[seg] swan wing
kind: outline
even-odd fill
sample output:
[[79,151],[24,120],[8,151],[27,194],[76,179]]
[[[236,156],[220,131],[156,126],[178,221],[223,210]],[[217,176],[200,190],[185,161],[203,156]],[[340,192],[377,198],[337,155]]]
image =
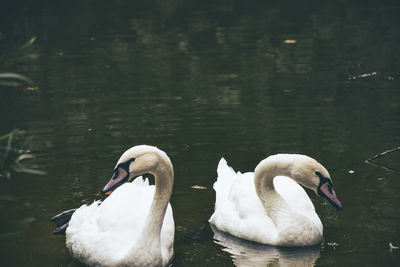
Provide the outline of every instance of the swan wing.
[[221,157],[217,170],[218,176],[217,180],[214,184],[214,189],[216,192],[216,199],[215,210],[209,221],[219,230],[241,238],[250,240],[261,243],[271,244],[275,241],[277,234],[275,227],[271,219],[267,215],[255,191],[254,180],[254,173],[250,172],[246,173],[235,172],[232,168],[228,166],[225,159]]
[[[97,201],[90,205],[84,205],[77,210],[72,217],[66,232],[66,239],[67,246],[74,255],[87,263],[91,263],[100,262],[105,265],[111,265],[126,256],[127,251],[131,248],[140,234],[145,224],[154,193],[154,185],[149,186],[147,181],[142,179],[142,177],[138,177],[133,182],[124,184],[119,187],[107,198],[103,202]],[[134,206],[135,212],[131,211]]]
[[290,178],[285,176],[276,176],[273,182],[276,192],[281,196],[290,207],[290,211],[295,211],[299,214],[307,218],[312,221],[317,228],[322,235],[322,230],[323,226],[315,210],[315,208],[311,200],[308,195],[305,191],[302,186],[301,186]]
[[175,226],[173,216],[173,212],[170,203],[168,203],[168,205],[164,219],[161,231],[161,252],[163,260],[163,266],[167,266],[168,264],[171,260],[173,256],[174,251],[173,248],[174,240]]
[[276,192],[283,198],[290,207],[301,212],[316,212],[313,204],[309,197],[305,191],[302,186],[301,186],[290,178],[285,176],[277,176],[273,181]]

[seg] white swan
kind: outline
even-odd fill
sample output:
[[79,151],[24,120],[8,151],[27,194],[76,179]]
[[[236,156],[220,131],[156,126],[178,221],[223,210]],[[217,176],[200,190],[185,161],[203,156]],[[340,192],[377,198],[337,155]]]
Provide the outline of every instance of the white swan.
[[315,191],[319,195],[325,198],[337,209],[343,209],[341,204],[332,188],[332,182],[328,171],[317,161],[305,155],[291,154],[277,154],[269,157],[260,162],[253,173],[244,173],[236,172],[228,166],[226,161],[222,158],[219,163],[217,171],[219,176],[214,184],[216,196],[215,210],[209,221],[219,230],[241,238],[259,243],[280,246],[311,246],[322,242],[323,234],[323,226],[310,199],[300,184]]
[[[105,192],[135,176],[147,173],[152,174],[155,178],[155,186],[150,186],[148,180],[141,177],[136,178],[133,182],[123,184],[101,203],[97,201],[88,206],[84,205],[74,211],[70,220],[63,220],[67,223],[66,230],[66,244],[73,256],[87,264],[98,266],[166,266],[173,258],[174,222],[171,205],[169,204],[173,183],[173,169],[170,159],[163,151],[151,146],[142,145],[132,147],[121,156],[114,170],[114,175],[101,192]],[[51,219],[59,226],[62,214]]]

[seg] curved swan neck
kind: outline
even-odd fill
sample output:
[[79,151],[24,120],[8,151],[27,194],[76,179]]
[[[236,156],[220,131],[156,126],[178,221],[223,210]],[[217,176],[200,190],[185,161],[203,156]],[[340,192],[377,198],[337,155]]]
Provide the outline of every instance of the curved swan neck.
[[[165,155],[160,158],[156,168],[148,172],[153,175],[155,179],[155,189],[152,202],[146,221],[145,226],[142,230],[138,229],[141,233],[139,239],[135,242],[136,246],[132,247],[128,255],[135,255],[139,254],[146,255],[152,255],[152,257],[159,255],[159,259],[161,259],[161,231],[162,227],[172,191],[174,175],[172,163],[166,155]],[[153,261],[151,265],[162,265],[160,264],[155,264]],[[142,264],[147,266],[145,263]]]
[[293,162],[289,160],[284,161],[276,159],[275,157],[269,157],[259,163],[255,170],[254,179],[255,186],[257,194],[260,199],[264,199],[266,197],[276,197],[275,195],[280,196],[276,193],[273,181],[276,176],[287,176],[291,178],[291,171]]
[[148,216],[147,221],[148,221],[146,229],[144,229],[144,232],[151,231],[147,234],[157,234],[159,238],[161,229],[165,214],[170,198],[172,192],[174,175],[173,170],[172,164],[168,158],[159,162],[158,166],[150,173],[154,175],[155,181],[155,190],[151,207]]
[[[318,184],[318,178],[314,170],[322,172],[329,178],[329,174],[324,167],[315,160],[305,155],[291,154],[278,154],[267,158],[259,163],[255,170],[254,176],[254,180],[256,192],[267,214],[276,226],[279,240],[279,245],[291,245],[295,244],[304,245],[315,244],[322,241],[322,225],[318,217],[306,212],[285,200],[275,189],[274,182],[274,178],[278,176],[285,176],[310,189],[314,189]],[[279,185],[279,191],[283,189]]]
[[303,181],[302,176],[303,168],[309,164],[310,160],[313,162],[313,160],[307,156],[294,154],[279,154],[268,157],[259,163],[255,170],[254,181],[257,194],[267,214],[269,215],[276,225],[284,225],[288,221],[292,219],[299,219],[294,211],[275,189],[274,183],[273,182],[275,177],[280,176],[286,176],[303,185],[306,186],[308,185]]

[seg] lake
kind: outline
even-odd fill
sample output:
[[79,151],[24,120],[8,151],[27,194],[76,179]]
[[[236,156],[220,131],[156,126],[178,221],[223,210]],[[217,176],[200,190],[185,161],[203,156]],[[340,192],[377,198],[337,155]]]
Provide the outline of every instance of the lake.
[[[107,182],[120,155],[131,146],[141,144],[155,145],[168,153],[174,165],[175,179],[171,201],[176,226],[174,266],[400,266],[400,250],[389,251],[389,243],[400,246],[400,152],[389,153],[368,164],[364,160],[400,145],[400,3],[395,1],[131,1],[18,1],[3,3],[0,12],[0,73],[16,73],[29,78],[34,83],[26,85],[26,81],[0,85],[0,137],[15,129],[24,130],[28,143],[16,140],[13,144],[16,148],[26,146],[36,157],[27,161],[47,173],[43,175],[12,171],[9,180],[0,169],[0,253],[3,266],[81,266],[68,253],[64,237],[52,235],[54,228],[49,219],[57,213],[103,197],[97,194]],[[324,226],[324,243],[314,248],[284,249],[246,244],[247,253],[235,254],[242,241],[221,235],[216,242],[210,230],[197,240],[186,240],[184,236],[197,230],[213,213],[215,200],[214,184],[218,161],[223,156],[236,171],[251,172],[262,159],[275,153],[300,153],[314,157],[328,169],[332,177],[335,191],[345,208],[338,213],[314,193],[307,189]]]

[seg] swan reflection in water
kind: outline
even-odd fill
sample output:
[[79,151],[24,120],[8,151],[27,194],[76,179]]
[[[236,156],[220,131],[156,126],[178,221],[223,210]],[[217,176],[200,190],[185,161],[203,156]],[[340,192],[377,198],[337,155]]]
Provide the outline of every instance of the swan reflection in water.
[[320,245],[309,247],[295,247],[291,248],[277,247],[260,244],[235,237],[224,232],[217,230],[211,223],[210,225],[214,233],[214,242],[222,246],[224,251],[228,252],[231,256],[236,267],[237,266],[300,266],[314,266],[320,254]]

